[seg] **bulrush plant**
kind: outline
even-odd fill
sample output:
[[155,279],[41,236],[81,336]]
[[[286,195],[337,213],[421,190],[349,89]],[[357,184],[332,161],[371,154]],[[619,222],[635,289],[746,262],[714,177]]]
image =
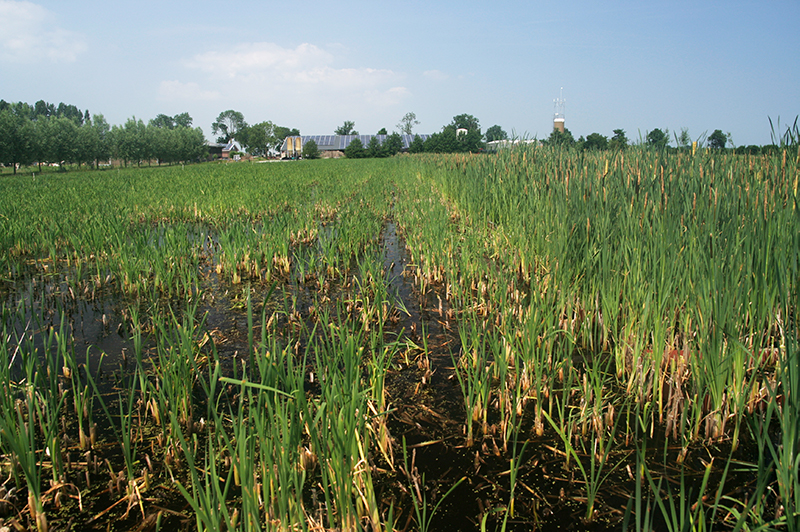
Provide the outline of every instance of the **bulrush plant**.
[[487,416],[491,395],[491,379],[489,353],[487,346],[487,340],[474,319],[467,330],[466,324],[460,328],[462,351],[458,359],[453,356],[456,375],[463,394],[465,410],[465,424],[466,446],[471,447],[475,441],[475,425],[480,424],[481,434],[486,435],[488,430]]
[[488,342],[493,362],[491,366],[492,380],[496,383],[495,400],[492,404],[497,410],[500,418],[499,423],[500,433],[504,451],[507,451],[507,445],[513,434],[515,426],[517,408],[515,403],[519,401],[522,383],[518,377],[519,375],[514,365],[516,358],[513,353],[512,345],[503,340],[498,339],[495,335],[490,335]]
[[155,395],[161,413],[169,412],[176,417],[190,435],[193,429],[195,404],[192,396],[203,368],[208,368],[208,354],[204,347],[210,341],[204,325],[206,315],[197,319],[197,301],[189,304],[182,316],[178,316],[173,313],[168,320],[156,323],[157,331],[157,367],[155,367]]
[[353,530],[362,519],[375,531],[383,529],[372,478],[372,469],[369,461],[370,435],[368,420],[371,416],[368,401],[369,390],[362,381],[360,363],[363,351],[362,335],[347,329],[352,326],[341,320],[322,319],[330,325],[314,338],[315,365],[320,372],[321,393],[319,397],[303,403],[303,416],[306,422],[312,450],[320,464],[321,488],[326,502],[325,511],[327,526]]
[[32,385],[36,399],[35,403],[40,430],[44,440],[45,452],[49,459],[52,481],[53,487],[64,481],[63,436],[62,411],[67,399],[65,384],[62,379],[63,369],[67,363],[66,357],[71,357],[72,353],[67,347],[65,318],[63,314],[58,331],[53,326],[46,328],[48,334],[44,335],[42,352],[30,345],[26,361],[34,366],[33,373],[28,369],[28,380]]
[[238,509],[230,509],[228,503],[229,492],[234,484],[235,468],[229,467],[226,473],[220,470],[220,464],[217,459],[222,446],[217,440],[220,433],[215,432],[209,435],[203,446],[196,433],[185,434],[183,424],[173,411],[169,411],[169,418],[172,429],[173,436],[186,460],[190,481],[189,489],[181,483],[177,483],[177,487],[194,511],[197,529],[211,532],[238,528]]
[[[393,392],[406,374],[391,365],[400,347],[414,345],[426,383],[425,399],[450,396],[430,384],[451,371],[463,397],[464,435],[481,460],[492,445],[476,446],[500,435],[503,445],[490,460],[509,470],[512,490],[472,519],[485,525],[502,513],[528,525],[544,515],[522,501],[529,495],[563,511],[567,500],[513,488],[535,473],[519,451],[547,441],[577,478],[567,496],[585,505],[584,519],[616,514],[604,487],[632,496],[628,523],[643,531],[657,526],[736,529],[797,528],[797,359],[798,153],[789,146],[764,157],[706,151],[669,153],[634,147],[620,152],[581,152],[531,144],[492,154],[419,155],[361,161],[316,161],[301,165],[206,165],[63,174],[57,181],[7,176],[0,185],[0,306],[2,310],[0,437],[5,465],[22,502],[17,520],[33,527],[58,518],[56,499],[71,498],[69,452],[84,452],[88,493],[101,454],[117,469],[119,501],[133,501],[127,517],[149,519],[158,495],[141,489],[161,461],[190,504],[184,515],[204,529],[391,529],[393,468],[407,471],[402,487],[424,500],[422,453],[401,466],[395,462],[391,410],[413,400]],[[378,241],[388,220],[405,243],[397,280],[384,271]],[[423,339],[410,338],[392,321],[406,304]],[[97,411],[106,410],[115,438],[94,434]],[[637,448],[637,469],[623,481],[618,462]],[[742,472],[755,478],[752,489],[721,488]],[[128,363],[109,380],[103,367],[122,353]],[[139,471],[148,446],[157,465],[146,477]],[[452,368],[434,355],[452,345]],[[110,520],[126,512],[121,504],[102,514]],[[691,494],[691,503],[673,505],[668,497]],[[419,528],[431,527],[430,513],[416,515]],[[388,288],[407,282],[402,302]],[[114,311],[124,316],[114,337]],[[440,330],[442,343],[429,341]]]
[[[42,484],[44,451],[40,446],[37,430],[38,418],[37,399],[34,392],[35,382],[27,379],[19,383],[14,383],[8,370],[11,366],[6,344],[0,358],[4,371],[0,401],[0,447],[9,463],[10,472],[19,488],[23,481],[27,491],[27,508],[31,525],[41,532],[49,530],[44,508]],[[33,377],[32,371],[28,371],[26,377]],[[25,364],[32,369],[33,365]]]
[[[90,351],[87,347],[85,364],[79,365],[73,356],[69,357],[63,369],[64,377],[68,379],[71,385],[71,390],[78,429],[78,446],[81,451],[85,451],[96,442],[96,426],[93,419],[94,409],[94,391],[91,387],[87,378],[82,378],[81,373],[90,371]],[[102,355],[101,355],[98,366],[102,365]]]
[[119,414],[117,422],[118,436],[121,445],[125,468],[124,477],[121,470],[117,478],[124,479],[125,492],[128,502],[126,517],[132,508],[138,507],[145,518],[145,514],[142,502],[142,492],[146,490],[147,484],[147,471],[145,470],[141,485],[140,485],[136,470],[138,445],[141,440],[141,414],[138,415],[139,420],[138,427],[134,429],[134,424],[137,417],[137,412],[145,403],[137,391],[135,373],[130,385],[121,387],[118,397]]
[[383,458],[390,469],[394,469],[394,462],[393,441],[388,428],[387,419],[391,406],[387,399],[386,384],[387,374],[399,349],[397,341],[387,345],[381,345],[383,340],[374,333],[370,337],[369,357],[366,362],[370,393],[368,404],[371,414],[370,428],[377,446]]
[[308,520],[303,500],[303,492],[306,479],[315,473],[316,457],[304,441],[303,432],[304,423],[299,403],[302,399],[302,365],[295,366],[291,361],[293,353],[276,351],[274,355],[285,377],[281,379],[286,389],[291,391],[291,397],[267,390],[250,399],[250,415],[256,448],[257,464],[255,489],[260,487],[259,500],[263,501],[266,526],[278,530],[291,530],[296,523],[302,526]]
[[514,342],[517,347],[514,351],[516,358],[514,364],[519,388],[515,404],[515,414],[521,418],[529,401],[533,401],[533,430],[538,437],[544,434],[544,421],[542,413],[545,408],[551,413],[554,397],[553,393],[558,377],[558,369],[554,355],[555,342],[560,342],[564,332],[557,328],[556,322],[558,313],[555,307],[556,303],[553,298],[555,291],[548,288],[541,290],[532,283],[530,289],[527,314],[514,336]]
[[[45,503],[57,506],[68,497],[81,498],[77,487],[67,481],[65,461],[65,425],[61,417],[68,398],[64,380],[73,354],[68,348],[65,321],[62,313],[59,327],[39,325],[34,332],[26,327],[22,334],[11,333],[4,323],[3,340],[0,350],[2,393],[0,404],[0,446],[18,488],[22,486],[22,479],[27,490],[27,508],[31,526],[41,531],[48,531],[48,521],[45,512]],[[32,320],[42,322],[44,315],[33,310]],[[48,472],[50,477],[48,485],[44,483]],[[16,310],[24,313],[24,305]],[[11,341],[17,345],[10,351]],[[4,318],[9,315],[4,307]]]
[[[585,153],[581,158],[566,151],[553,158],[546,149],[531,149],[472,160],[443,156],[437,161],[420,160],[419,172],[456,204],[461,219],[485,220],[486,225],[510,239],[505,257],[520,256],[511,250],[534,246],[543,263],[550,265],[548,276],[556,280],[551,290],[575,294],[569,305],[559,326],[575,336],[575,344],[599,353],[613,353],[616,375],[641,404],[654,401],[658,415],[648,417],[649,434],[666,423],[683,442],[731,437],[728,421],[732,421],[734,445],[738,437],[745,396],[755,397],[758,372],[768,369],[759,362],[748,367],[748,354],[757,351],[776,324],[776,284],[768,280],[776,257],[795,254],[786,234],[772,228],[797,225],[787,213],[792,212],[793,192],[789,157],[776,168],[762,158],[762,166],[742,167],[746,159],[730,157],[665,158],[645,151],[629,151],[610,160]],[[418,241],[416,253],[424,258],[441,256],[442,230],[418,224],[410,232]],[[493,276],[504,269],[502,258],[497,269],[483,269],[486,278],[470,281],[480,297]],[[466,254],[468,235],[454,253]],[[418,206],[431,204],[409,196]],[[469,277],[467,265],[457,275]],[[537,158],[543,163],[533,167],[528,163]],[[485,298],[477,305],[493,304]],[[409,215],[406,224],[416,223]],[[456,296],[453,301],[470,301]]]
[[[305,422],[301,416],[301,405],[305,399],[303,392],[303,360],[295,362],[295,352],[290,346],[282,347],[270,329],[265,308],[261,318],[261,341],[253,344],[252,370],[243,369],[244,379],[238,380],[219,376],[219,363],[208,383],[217,381],[241,387],[236,411],[231,404],[230,424],[213,408],[209,411],[214,429],[220,436],[226,453],[230,456],[234,483],[241,491],[241,508],[240,521],[244,530],[260,530],[263,522],[268,530],[293,530],[295,525],[304,527],[307,519],[303,502],[303,489],[307,475],[313,474],[315,459],[303,440]],[[248,302],[248,319],[252,324],[252,307]],[[213,389],[206,392],[210,398],[218,395]]]
[[[800,461],[800,430],[797,422],[800,411],[800,324],[797,319],[796,310],[800,301],[800,290],[791,285],[798,277],[798,262],[783,263],[784,268],[775,272],[780,287],[779,296],[779,349],[781,353],[777,369],[779,376],[774,385],[768,386],[770,397],[763,416],[757,417],[754,423],[754,430],[759,447],[758,484],[757,498],[742,511],[743,517],[747,517],[748,511],[765,511],[769,495],[775,497],[773,520],[771,524],[795,530],[800,523],[800,477],[797,472]],[[791,245],[795,252],[800,252],[800,238],[795,234],[792,238]]]
[[[575,441],[570,432],[562,429],[548,414],[544,413],[545,417],[561,439],[565,447],[566,467],[570,468],[570,456],[580,473],[585,486],[586,510],[584,516],[585,522],[591,522],[595,519],[598,501],[601,487],[612,473],[623,463],[619,461],[610,468],[606,468],[615,440],[617,425],[620,418],[616,418],[607,435],[605,427],[592,427],[590,437],[577,438],[582,444],[588,440],[589,448],[576,448]],[[589,462],[588,467],[583,463],[584,459]],[[567,424],[572,425],[571,419]]]

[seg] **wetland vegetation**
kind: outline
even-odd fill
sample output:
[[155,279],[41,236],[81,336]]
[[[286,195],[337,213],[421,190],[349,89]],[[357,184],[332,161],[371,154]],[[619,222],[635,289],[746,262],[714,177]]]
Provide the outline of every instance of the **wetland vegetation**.
[[0,454],[0,509],[4,525],[17,529],[60,530],[636,530],[793,530],[800,527],[800,372],[797,323],[800,241],[796,148],[758,156],[704,151],[669,153],[637,147],[619,152],[584,152],[529,145],[488,155],[419,155],[367,160],[329,160],[266,164],[218,164],[9,176],[0,178]]

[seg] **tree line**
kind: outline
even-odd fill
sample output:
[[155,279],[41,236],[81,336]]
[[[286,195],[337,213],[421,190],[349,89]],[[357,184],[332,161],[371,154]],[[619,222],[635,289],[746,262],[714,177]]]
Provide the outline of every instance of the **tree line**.
[[[563,133],[555,129],[547,141],[556,144],[570,144],[582,150],[625,149],[630,143],[623,129],[614,129],[611,139],[599,133],[592,133],[585,138],[581,136],[577,141],[573,140],[570,131],[566,128]],[[707,139],[705,133],[693,141],[688,132],[688,128],[682,128],[680,135],[674,133],[676,145],[680,148],[690,149],[693,144],[703,148],[707,143],[708,147],[715,149],[723,149],[730,140],[730,134],[726,135],[720,130],[715,130]],[[651,148],[662,149],[668,148],[670,143],[669,129],[654,128],[646,134],[640,143]]]
[[73,105],[60,104],[56,106],[41,100],[32,105],[22,102],[10,103],[0,99],[0,163],[14,167],[15,174],[18,165],[43,164],[96,166],[113,158],[123,161],[125,165],[145,162],[170,163],[193,161],[207,157],[208,151],[202,129],[191,127],[192,119],[187,112],[175,116],[159,115],[147,124],[133,117],[120,126],[110,126],[101,114],[91,115],[88,110],[82,111]]
[[707,148],[720,151],[727,150],[732,153],[755,155],[777,153],[781,147],[789,145],[796,145],[800,139],[800,130],[796,119],[794,124],[786,129],[783,135],[777,136],[773,132],[773,143],[762,146],[755,145],[741,146],[734,146],[730,133],[725,133],[719,128],[709,135],[704,133],[693,139],[689,133],[688,128],[682,128],[680,133],[674,132],[671,139],[669,129],[655,128],[649,131],[635,143],[631,142],[623,129],[615,129],[610,138],[599,133],[593,133],[585,137],[581,136],[576,140],[568,129],[561,131],[554,129],[548,138],[541,141],[546,145],[569,147],[579,150],[619,150],[627,148],[630,144],[636,144],[655,149],[673,151],[687,151],[693,148]]
[[[101,114],[94,115],[65,103],[53,104],[41,100],[32,105],[22,102],[10,103],[0,99],[0,164],[12,166],[15,172],[18,165],[45,164],[98,166],[101,162],[116,159],[128,164],[189,162],[204,159],[209,155],[202,129],[192,127],[192,118],[187,112],[172,116],[160,114],[146,124],[133,116],[120,126],[110,126]],[[509,139],[507,133],[498,125],[491,126],[483,135],[478,118],[468,114],[461,114],[423,141],[417,134],[409,147],[409,153],[476,153],[486,150],[486,142]],[[278,126],[267,120],[250,126],[239,111],[222,111],[211,127],[220,144],[236,138],[253,155],[265,155],[278,150],[285,137],[300,135],[299,129]],[[673,133],[675,144],[673,148],[668,129],[655,128],[639,139],[638,144],[658,149],[690,149],[693,145],[750,154],[768,153],[787,143],[795,144],[800,137],[796,120],[783,136],[773,135],[773,145],[733,147],[730,135],[716,129],[711,135],[703,134],[693,141],[685,127],[678,133]],[[623,129],[615,129],[611,137],[596,133],[575,139],[569,130],[555,130],[541,143],[585,150],[621,150],[632,144]],[[381,142],[375,136],[366,147],[356,138],[345,151],[346,157],[353,158],[392,156],[402,150],[402,141],[399,133],[394,133]],[[419,124],[414,113],[407,113],[396,126],[402,134],[412,134],[413,127]],[[354,122],[346,121],[334,131],[341,135],[357,135]],[[313,159],[319,155],[317,145],[306,143],[304,157]],[[382,128],[377,134],[387,134],[386,128]]]

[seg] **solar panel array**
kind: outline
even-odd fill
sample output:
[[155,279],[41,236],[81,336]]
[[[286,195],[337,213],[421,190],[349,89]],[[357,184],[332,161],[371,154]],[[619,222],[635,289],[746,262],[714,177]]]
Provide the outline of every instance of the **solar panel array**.
[[[309,135],[300,137],[304,146],[310,140],[314,141],[320,151],[342,151],[346,149],[354,139],[358,138],[366,149],[372,138],[375,136],[382,145],[390,135]],[[417,135],[424,141],[431,136],[427,134],[411,135],[400,135],[402,142],[402,149],[407,150]],[[295,137],[287,137],[281,147],[283,153],[292,149],[287,150],[287,143],[289,139]]]

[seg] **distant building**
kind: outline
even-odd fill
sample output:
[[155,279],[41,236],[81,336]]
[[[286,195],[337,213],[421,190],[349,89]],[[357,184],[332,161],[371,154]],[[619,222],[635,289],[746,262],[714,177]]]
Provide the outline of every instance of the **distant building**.
[[486,149],[487,152],[496,152],[501,149],[508,149],[521,144],[530,145],[541,145],[540,141],[536,139],[515,139],[513,140],[500,140],[490,141],[486,143],[487,148]]
[[553,129],[563,133],[565,132],[565,115],[564,111],[565,105],[565,101],[563,98],[563,88],[562,86],[559,98],[554,101],[554,108],[555,106],[553,125]]
[[231,152],[244,152],[244,150],[240,143],[234,139],[232,139],[222,148],[222,158],[229,158]]
[[[280,148],[281,158],[286,159],[297,158],[301,157],[303,145],[310,140],[314,140],[322,157],[326,157],[330,158],[335,157],[342,156],[345,150],[354,139],[358,138],[366,149],[372,138],[376,137],[381,144],[391,135],[304,135],[286,137]],[[400,135],[402,142],[402,150],[406,152],[416,136],[419,136],[424,142],[430,135],[426,134],[414,135],[405,135]]]
[[207,141],[206,144],[210,158],[221,158],[222,154],[222,149],[227,145],[224,143],[218,143]]
[[240,143],[234,139],[232,139],[226,143],[215,143],[207,142],[210,157],[218,156],[216,157],[226,159],[230,157],[230,153],[234,151],[239,152],[244,152],[244,150]]

